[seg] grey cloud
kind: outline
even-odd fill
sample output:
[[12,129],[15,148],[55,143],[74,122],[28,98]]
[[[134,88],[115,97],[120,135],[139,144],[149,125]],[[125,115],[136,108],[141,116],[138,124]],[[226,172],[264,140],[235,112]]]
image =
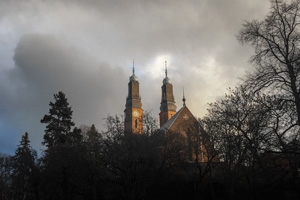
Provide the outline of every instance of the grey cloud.
[[[36,0],[22,1],[14,0],[8,1],[0,0],[0,58],[6,59],[0,62],[0,101],[0,147],[3,137],[9,135],[10,144],[16,144],[23,132],[28,131],[36,147],[42,140],[44,126],[38,122],[48,111],[48,102],[53,99],[53,94],[61,90],[65,92],[74,111],[74,119],[77,124],[96,124],[99,128],[104,122],[100,120],[108,114],[123,114],[127,88],[128,78],[131,74],[131,59],[136,59],[136,73],[140,81],[140,90],[144,110],[152,110],[154,116],[158,116],[161,93],[161,84],[164,77],[164,65],[163,60],[159,67],[151,65],[158,56],[170,55],[171,59],[169,63],[169,76],[173,82],[175,98],[178,109],[182,104],[182,85],[186,88],[187,104],[195,115],[201,117],[205,112],[207,102],[211,102],[226,92],[226,88],[233,87],[238,82],[237,77],[241,76],[252,67],[247,62],[252,53],[253,49],[239,45],[235,37],[245,19],[261,18],[265,16],[269,5],[269,1],[253,0],[209,0],[193,1],[172,0],[162,1],[154,0],[146,1],[132,0],[126,1],[72,0],[63,0],[44,1]],[[155,68],[155,73],[149,73]],[[15,48],[15,52],[10,51]]]
[[[19,126],[15,128],[20,132],[15,134],[21,135],[27,130],[32,137],[35,145],[42,141],[43,127],[39,122],[43,115],[49,111],[48,103],[53,100],[53,93],[60,91],[65,92],[74,111],[73,116],[77,125],[84,124],[90,125],[93,123],[99,127],[103,123],[102,119],[109,113],[121,113],[124,104],[116,105],[119,101],[120,95],[124,96],[120,90],[124,90],[126,77],[123,73],[122,69],[116,67],[112,67],[104,62],[100,63],[74,48],[63,44],[53,36],[33,34],[24,36],[16,46],[14,59],[17,67],[13,69],[7,75],[24,83],[19,86],[14,94],[10,94],[10,90],[2,88],[1,95],[2,103],[1,108],[4,108],[1,113],[1,118],[8,119]],[[3,122],[8,124],[8,121]]]

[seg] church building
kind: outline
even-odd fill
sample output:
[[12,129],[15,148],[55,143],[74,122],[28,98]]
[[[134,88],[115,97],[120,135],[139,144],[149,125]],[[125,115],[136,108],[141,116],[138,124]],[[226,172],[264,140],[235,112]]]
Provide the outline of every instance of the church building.
[[[204,141],[209,137],[202,137],[206,134],[200,125],[198,121],[186,105],[186,101],[183,90],[183,105],[177,112],[173,92],[173,86],[171,81],[167,73],[167,63],[165,60],[165,77],[163,80],[161,88],[161,98],[159,118],[160,126],[160,131],[165,134],[168,133],[179,133],[185,137],[188,145],[189,156],[189,160],[193,160],[197,159],[197,161],[202,162],[208,162],[207,152],[204,144],[209,144],[209,141]],[[139,84],[137,76],[135,76],[134,65],[133,62],[133,67],[132,76],[130,76],[128,86],[128,95],[126,100],[125,111],[125,130],[127,133],[142,134],[143,132],[143,111],[142,107],[141,98],[139,94]],[[210,150],[212,149],[211,145],[208,145]]]

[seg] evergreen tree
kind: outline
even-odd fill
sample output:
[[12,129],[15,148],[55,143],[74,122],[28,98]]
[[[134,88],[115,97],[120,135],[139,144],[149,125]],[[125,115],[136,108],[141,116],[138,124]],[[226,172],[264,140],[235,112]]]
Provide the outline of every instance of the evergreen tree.
[[75,124],[72,120],[72,112],[73,112],[66,98],[64,93],[60,91],[58,94],[54,94],[55,103],[54,101],[54,103],[50,101],[50,105],[49,114],[44,116],[42,120],[41,118],[41,123],[43,123],[47,124],[45,131],[44,138],[44,142],[43,140],[42,144],[47,146],[49,149],[49,147],[53,147],[61,144],[65,144],[70,134],[71,127],[75,125]]
[[35,150],[32,149],[27,131],[22,137],[14,156],[12,158],[12,192],[13,199],[32,199],[35,197],[34,194],[34,184],[36,181],[34,180],[35,174],[37,169],[35,164],[36,158],[37,155]]

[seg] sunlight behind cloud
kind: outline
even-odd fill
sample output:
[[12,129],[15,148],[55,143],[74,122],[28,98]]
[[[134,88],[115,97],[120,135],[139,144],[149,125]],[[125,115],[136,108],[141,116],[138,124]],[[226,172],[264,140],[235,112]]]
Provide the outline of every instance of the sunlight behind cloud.
[[153,60],[153,62],[148,63],[145,65],[145,69],[143,75],[144,73],[148,76],[150,76],[154,78],[162,77],[163,73],[164,75],[165,65],[165,61],[167,61],[167,66],[169,66],[172,61],[172,56],[169,54],[159,54],[161,55],[157,55]]
[[201,76],[205,81],[209,81],[215,79],[216,79],[216,75],[217,77],[220,71],[217,66],[217,63],[215,57],[211,56],[209,56],[205,58],[203,62],[204,67],[201,67],[197,69],[197,73],[201,74]]

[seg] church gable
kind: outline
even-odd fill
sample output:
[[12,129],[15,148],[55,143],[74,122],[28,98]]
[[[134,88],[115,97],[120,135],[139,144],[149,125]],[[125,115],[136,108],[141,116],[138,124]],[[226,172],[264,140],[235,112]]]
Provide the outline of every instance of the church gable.
[[178,132],[182,133],[187,131],[188,127],[189,129],[194,126],[198,126],[198,122],[197,120],[188,108],[187,106],[183,106],[176,114],[161,127],[161,130],[166,131]]
[[160,130],[166,133],[179,133],[186,138],[185,142],[187,142],[187,150],[188,156],[190,161],[204,162],[208,162],[208,160],[213,159],[214,161],[218,161],[216,154],[213,147],[210,143],[209,138],[207,134],[200,125],[198,121],[191,112],[185,104],[175,115],[162,126]]

